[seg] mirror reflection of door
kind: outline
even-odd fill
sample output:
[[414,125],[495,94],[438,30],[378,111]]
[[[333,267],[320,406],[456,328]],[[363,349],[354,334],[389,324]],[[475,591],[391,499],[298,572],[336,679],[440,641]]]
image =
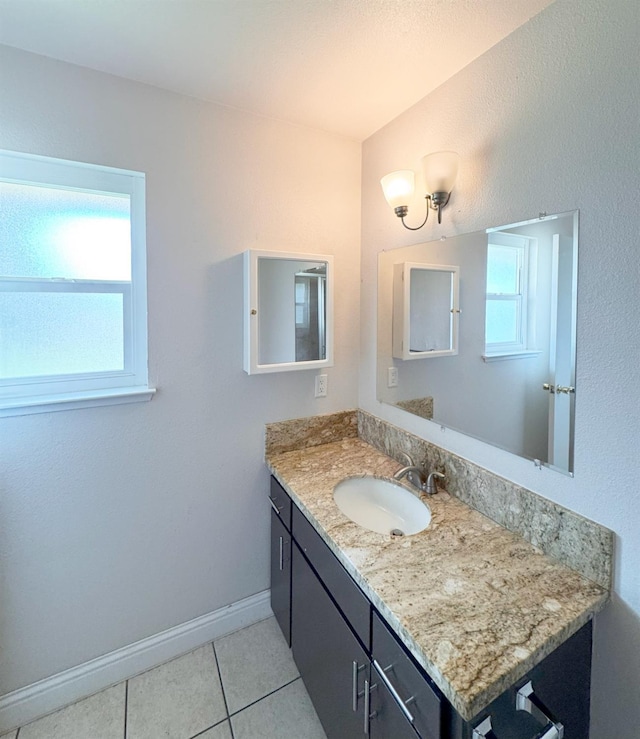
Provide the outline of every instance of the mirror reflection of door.
[[556,233],[553,237],[552,270],[550,358],[549,367],[549,423],[548,460],[551,465],[567,469],[572,456],[571,411],[574,389],[574,341],[573,332],[575,323],[574,306],[574,253],[572,239]]
[[325,358],[326,354],[325,339],[325,298],[326,270],[324,265],[296,274],[294,286],[295,292],[295,361],[311,361]]

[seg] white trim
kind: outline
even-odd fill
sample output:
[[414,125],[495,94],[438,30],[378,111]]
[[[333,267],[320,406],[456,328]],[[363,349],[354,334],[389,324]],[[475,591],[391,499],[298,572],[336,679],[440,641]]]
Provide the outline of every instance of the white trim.
[[483,362],[490,362],[534,357],[539,355],[543,352],[540,350],[525,350],[521,351],[505,352],[486,354],[482,355]]
[[110,390],[95,390],[80,392],[66,393],[18,398],[8,398],[0,401],[0,418],[14,416],[30,415],[49,412],[148,401],[156,394],[156,388],[141,387],[125,388],[127,387]]
[[270,591],[266,590],[242,600],[174,627],[5,695],[0,698],[0,732],[9,731],[81,699],[195,649],[220,637],[269,617],[273,615],[270,606]]
[[[13,407],[32,408],[18,413],[5,413],[0,410],[0,416],[39,412],[33,409],[42,405],[40,400],[42,396],[63,398],[70,391],[78,391],[95,398],[109,397],[109,391],[116,390],[129,399],[120,402],[132,402],[131,394],[126,392],[130,387],[147,390],[148,398],[154,393],[148,386],[148,355],[146,265],[146,196],[144,173],[9,151],[0,150],[0,182],[18,183],[31,186],[129,196],[129,220],[131,235],[131,278],[125,281],[28,278],[12,275],[0,280],[0,288],[11,291],[88,293],[114,292],[122,295],[123,319],[123,345],[124,371],[119,373],[92,372],[57,376],[26,376],[5,378],[0,381],[0,397],[7,400],[0,403],[0,409]],[[57,400],[55,410],[64,410],[81,406]],[[90,402],[94,406],[114,403],[110,401]],[[25,386],[32,389],[30,398],[25,397]]]
[[[314,369],[333,366],[334,300],[334,261],[332,255],[324,255],[290,252],[279,252],[251,249],[243,253],[244,293],[244,336],[243,369],[248,375],[299,370]],[[260,259],[274,259],[307,262],[326,262],[325,299],[325,359],[264,364],[259,364],[259,321],[258,317],[259,295],[259,280],[258,263]]]

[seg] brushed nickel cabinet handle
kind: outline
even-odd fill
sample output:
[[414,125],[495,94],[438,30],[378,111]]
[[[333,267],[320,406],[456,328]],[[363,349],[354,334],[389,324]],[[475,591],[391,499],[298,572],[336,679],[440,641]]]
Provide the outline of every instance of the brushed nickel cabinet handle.
[[378,662],[374,659],[373,664],[384,683],[398,705],[409,722],[414,723],[414,718],[405,704],[414,702],[415,699],[412,695],[406,702],[402,699],[393,685],[390,681],[386,674],[394,666],[390,665],[385,669],[381,668]]
[[545,732],[539,739],[564,739],[564,725],[552,719],[548,710],[535,694],[533,689],[532,682],[529,681],[517,691],[516,698],[516,710],[525,711],[534,717],[539,723],[545,727]]
[[377,686],[376,684],[370,685],[369,681],[365,679],[364,684],[364,734],[368,736],[370,732],[370,719],[377,717],[377,712],[370,712],[370,694]]
[[487,716],[480,724],[473,729],[472,739],[497,739],[496,735],[493,731],[491,721],[491,717]]
[[274,502],[272,498],[269,495],[269,501],[272,508],[276,513],[278,515],[280,515],[280,510]]
[[358,673],[365,669],[366,665],[358,665],[357,659],[352,662],[352,710],[357,713],[358,705],[358,699],[360,694],[358,691]]

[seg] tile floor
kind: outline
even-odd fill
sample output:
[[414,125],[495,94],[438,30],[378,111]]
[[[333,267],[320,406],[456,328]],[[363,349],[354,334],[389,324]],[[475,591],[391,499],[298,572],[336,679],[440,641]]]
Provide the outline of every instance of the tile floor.
[[285,642],[274,618],[270,618],[221,638],[205,646],[4,735],[0,739],[195,739],[326,739],[325,735]]

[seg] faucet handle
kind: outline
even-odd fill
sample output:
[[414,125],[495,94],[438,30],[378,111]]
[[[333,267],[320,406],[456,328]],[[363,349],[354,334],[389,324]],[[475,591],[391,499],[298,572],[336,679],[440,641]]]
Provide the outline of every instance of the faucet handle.
[[401,451],[400,450],[399,455],[404,461],[405,461],[408,466],[415,466],[415,464],[412,458],[407,452]]
[[434,494],[438,492],[438,489],[436,480],[445,480],[445,474],[435,471],[433,471],[428,474],[425,486],[425,492],[428,494]]

